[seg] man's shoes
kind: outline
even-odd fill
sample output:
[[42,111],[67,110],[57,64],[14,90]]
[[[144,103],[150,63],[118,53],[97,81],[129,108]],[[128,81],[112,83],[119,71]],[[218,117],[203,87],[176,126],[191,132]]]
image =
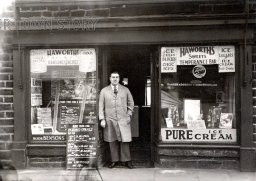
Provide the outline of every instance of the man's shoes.
[[133,169],[135,167],[133,166],[131,161],[127,161],[129,162],[126,162],[126,167],[130,169]]
[[111,164],[107,167],[109,168],[113,168],[117,166],[117,162],[111,162]]

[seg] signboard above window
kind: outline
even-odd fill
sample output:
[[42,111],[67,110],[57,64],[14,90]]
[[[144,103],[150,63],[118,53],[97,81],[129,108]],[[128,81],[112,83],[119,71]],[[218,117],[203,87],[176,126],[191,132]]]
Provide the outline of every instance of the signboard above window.
[[90,48],[88,49],[46,49],[32,50],[30,51],[31,73],[43,73],[47,72],[47,68],[51,66],[79,66],[79,71],[82,72],[91,72],[96,71],[96,56],[95,49]]
[[193,46],[189,47],[162,47],[161,50],[161,72],[164,73],[168,73],[177,72],[177,65],[207,65],[218,64],[218,72],[220,73],[231,72],[235,72],[235,47],[233,46]]

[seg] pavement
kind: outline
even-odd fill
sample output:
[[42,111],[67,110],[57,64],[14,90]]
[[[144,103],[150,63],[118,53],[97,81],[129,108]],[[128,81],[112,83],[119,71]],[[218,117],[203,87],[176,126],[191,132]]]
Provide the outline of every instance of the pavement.
[[69,170],[52,168],[44,169],[40,169],[34,168],[22,170],[4,170],[0,171],[0,175],[3,181],[256,181],[256,172],[241,172],[237,170],[206,169],[179,169],[157,168],[136,168],[132,169],[122,168],[115,168],[111,169],[103,167],[98,170],[93,169],[89,170],[88,169],[76,170]]

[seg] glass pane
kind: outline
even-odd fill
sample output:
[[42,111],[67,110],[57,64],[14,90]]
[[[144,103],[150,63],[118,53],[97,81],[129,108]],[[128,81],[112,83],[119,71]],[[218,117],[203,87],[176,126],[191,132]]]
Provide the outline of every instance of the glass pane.
[[200,46],[198,47],[164,47],[161,51],[161,137],[162,141],[179,142],[236,142],[236,126],[235,103],[235,51],[233,46]]
[[39,50],[31,50],[30,53],[31,77],[31,129],[32,135],[47,135],[65,134],[66,130],[67,124],[90,123],[96,123],[96,56],[95,49],[41,49]]

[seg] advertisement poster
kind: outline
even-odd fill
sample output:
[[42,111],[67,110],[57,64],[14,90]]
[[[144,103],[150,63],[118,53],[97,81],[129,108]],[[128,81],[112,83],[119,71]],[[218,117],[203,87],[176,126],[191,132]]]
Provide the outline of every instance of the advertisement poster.
[[31,131],[32,135],[39,134],[44,134],[44,131],[43,124],[32,124],[31,127]]
[[219,128],[231,129],[232,127],[233,114],[231,113],[221,113],[220,115],[220,119]]
[[162,47],[161,50],[161,72],[164,73],[170,73],[177,72],[177,65],[208,65],[217,64],[219,67],[219,73],[230,72],[235,72],[235,47],[233,46],[193,46],[189,47]]
[[51,127],[52,125],[52,115],[51,108],[36,108],[37,112],[37,120],[38,124],[42,124],[45,127]]
[[184,116],[185,122],[192,121],[196,120],[200,118],[200,100],[192,99],[184,99]]
[[89,49],[41,49],[31,50],[30,52],[31,72],[34,73],[43,73],[47,72],[48,67],[53,66],[79,66],[79,71],[82,72],[91,72],[96,71],[96,53],[95,49],[91,48],[87,48]]
[[167,128],[163,128],[162,127],[161,132],[162,141],[169,142],[209,142],[217,142],[215,143],[224,142],[236,142],[237,140],[236,129],[183,129]]
[[41,79],[31,78],[31,106],[38,106],[42,105],[42,81]]

